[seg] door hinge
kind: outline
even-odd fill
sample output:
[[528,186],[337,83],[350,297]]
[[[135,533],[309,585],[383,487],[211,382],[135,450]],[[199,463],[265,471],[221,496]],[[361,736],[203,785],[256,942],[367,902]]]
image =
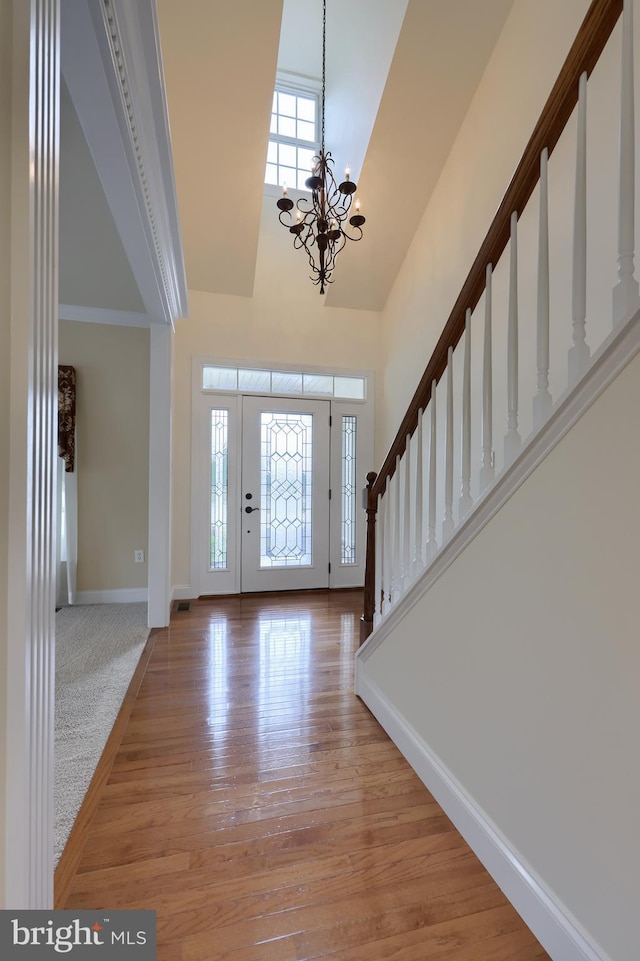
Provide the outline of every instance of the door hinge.
[[333,499],[332,498],[332,489],[329,489],[328,496],[329,500]]
[[328,566],[328,573],[331,574],[331,564],[329,561]]
[[332,427],[332,415],[329,415],[329,426]]

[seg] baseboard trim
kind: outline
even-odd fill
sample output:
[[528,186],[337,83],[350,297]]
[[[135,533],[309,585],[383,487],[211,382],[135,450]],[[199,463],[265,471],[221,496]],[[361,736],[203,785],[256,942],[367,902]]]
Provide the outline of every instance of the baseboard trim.
[[557,961],[611,961],[610,957],[596,945],[569,911],[547,888],[448,769],[409,723],[385,697],[375,683],[368,678],[363,662],[356,661],[356,692],[389,735],[520,915],[551,957]]
[[147,602],[148,598],[148,592],[147,588],[132,588],[126,589],[117,589],[90,591],[76,591],[74,603],[79,605],[100,604],[105,604],[110,603],[114,604],[143,602]]
[[190,585],[174,585],[172,589],[172,601],[177,600],[188,600],[193,599],[196,595],[194,594]]

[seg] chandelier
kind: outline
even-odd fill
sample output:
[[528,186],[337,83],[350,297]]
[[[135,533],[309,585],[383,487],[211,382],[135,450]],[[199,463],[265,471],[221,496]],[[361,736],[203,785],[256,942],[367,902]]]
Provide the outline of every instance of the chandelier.
[[320,294],[325,294],[325,285],[331,282],[336,259],[348,240],[359,241],[363,237],[362,227],[366,218],[360,213],[360,201],[355,201],[353,214],[349,216],[353,198],[357,186],[350,178],[349,168],[345,169],[345,180],[337,186],[333,172],[334,162],[329,151],[325,151],[325,90],[326,68],[326,0],[323,1],[322,49],[321,140],[320,152],[313,157],[311,175],[304,183],[311,192],[311,200],[302,197],[295,204],[287,195],[287,188],[283,187],[283,195],[277,202],[280,221],[293,236],[294,248],[306,250],[312,272],[310,280],[320,287]]

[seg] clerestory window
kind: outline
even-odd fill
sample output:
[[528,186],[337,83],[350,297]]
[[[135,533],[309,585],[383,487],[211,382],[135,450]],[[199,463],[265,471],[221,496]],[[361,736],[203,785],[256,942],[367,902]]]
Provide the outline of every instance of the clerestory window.
[[270,132],[265,175],[265,183],[307,191],[305,180],[310,176],[313,156],[319,152],[319,107],[318,96],[311,92],[297,90],[291,86],[277,85],[273,97]]

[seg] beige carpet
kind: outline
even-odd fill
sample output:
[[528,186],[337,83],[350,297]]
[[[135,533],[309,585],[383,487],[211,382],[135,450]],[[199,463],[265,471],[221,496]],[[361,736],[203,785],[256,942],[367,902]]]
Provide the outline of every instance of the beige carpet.
[[130,682],[149,634],[146,603],[90,605],[62,608],[56,615],[55,772],[54,803],[55,811],[55,860],[57,864]]

